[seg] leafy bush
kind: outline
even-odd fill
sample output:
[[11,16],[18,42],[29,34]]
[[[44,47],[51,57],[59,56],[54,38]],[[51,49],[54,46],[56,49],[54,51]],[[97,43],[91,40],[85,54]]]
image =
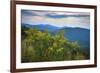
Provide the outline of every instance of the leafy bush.
[[49,33],[47,29],[44,31],[40,31],[37,29],[27,29],[23,28],[22,31],[21,36],[22,34],[21,38],[22,36],[21,41],[21,61],[24,62],[37,62],[52,61],[57,61],[72,60],[81,60],[86,58],[85,56],[80,49],[80,47],[77,42],[69,42],[68,39],[64,38],[64,32],[63,30],[59,31],[54,35],[53,35],[50,33]]

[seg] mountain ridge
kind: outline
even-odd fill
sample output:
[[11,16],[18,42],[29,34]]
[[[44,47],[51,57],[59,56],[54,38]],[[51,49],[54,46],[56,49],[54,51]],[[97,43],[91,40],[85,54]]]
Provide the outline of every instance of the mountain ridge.
[[31,24],[22,23],[22,26],[27,26],[25,27],[32,28],[33,27],[34,29],[34,26],[38,26],[41,27],[39,26],[43,27],[41,26],[46,27],[44,26],[49,27],[54,27],[60,29],[61,29],[64,28],[62,29],[67,28],[75,28],[79,29],[79,28],[88,30],[90,29],[79,27],[72,27],[66,26],[60,27],[48,24],[33,24],[35,25]]

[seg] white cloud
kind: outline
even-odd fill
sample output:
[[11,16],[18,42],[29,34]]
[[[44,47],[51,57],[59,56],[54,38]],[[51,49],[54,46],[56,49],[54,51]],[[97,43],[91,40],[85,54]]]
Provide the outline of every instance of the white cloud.
[[[23,15],[25,12],[22,14],[22,23],[26,23],[35,25],[38,24],[48,24],[60,27],[67,26],[72,27],[76,27],[89,28],[90,26],[90,20],[89,15],[91,14],[87,13],[84,13],[80,12],[82,13],[78,12],[63,12],[59,11],[61,12],[51,11],[36,11],[28,10],[30,11],[26,10],[26,12],[27,16]],[[58,18],[54,18],[52,17],[46,16],[47,14],[54,15],[69,15],[67,17]],[[79,17],[75,17],[75,15],[83,15]],[[84,17],[84,15],[87,15],[87,17]],[[27,13],[30,13],[28,17],[28,14]],[[30,16],[32,15],[31,14],[36,14],[34,15]],[[73,15],[73,17],[71,16],[70,15]]]
[[[46,14],[55,15],[89,15],[89,13],[85,12],[81,13],[83,12],[79,13],[81,12],[70,12],[58,11],[60,12],[52,11],[42,11],[30,10],[26,10],[26,12],[28,12],[32,14],[33,13],[34,15],[34,13],[41,16],[45,16]],[[25,10],[24,9],[24,11],[25,11]]]
[[48,24],[56,26],[61,27],[65,26],[76,27],[89,28],[90,25],[88,24],[90,24],[89,17],[71,17],[56,19],[52,18],[48,18],[44,16],[23,16],[22,19],[22,23],[27,23],[35,25],[38,24]]

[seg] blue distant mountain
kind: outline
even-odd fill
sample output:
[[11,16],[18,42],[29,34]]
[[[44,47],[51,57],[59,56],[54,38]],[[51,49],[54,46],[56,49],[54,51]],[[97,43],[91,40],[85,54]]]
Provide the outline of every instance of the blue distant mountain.
[[26,24],[22,24],[22,26],[29,28],[36,28],[42,31],[46,29],[48,29],[48,31],[55,31],[61,29],[58,27],[47,24],[40,24],[36,25]]
[[87,50],[88,53],[90,51],[89,47],[90,49],[90,30],[89,29],[81,28],[76,28],[66,27],[61,29],[65,31],[64,37],[65,36],[69,41],[74,42],[72,41],[77,41],[80,46],[82,50]]
[[72,42],[77,41],[79,45],[81,48],[81,50],[89,54],[90,48],[90,30],[88,29],[76,27],[75,28],[69,27],[60,27],[62,28],[54,26],[47,24],[46,25],[44,24],[33,25],[27,24],[22,24],[22,28],[26,27],[29,28],[36,28],[41,31],[45,31],[43,30],[48,29],[49,32],[53,34],[54,34],[59,30],[64,30],[64,37],[68,39],[68,40]]

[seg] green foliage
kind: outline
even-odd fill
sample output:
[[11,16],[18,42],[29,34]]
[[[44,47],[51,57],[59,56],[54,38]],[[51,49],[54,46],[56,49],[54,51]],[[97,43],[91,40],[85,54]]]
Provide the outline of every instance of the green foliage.
[[77,42],[69,42],[68,39],[64,38],[64,32],[63,30],[59,31],[54,35],[50,34],[47,29],[43,32],[38,30],[39,29],[22,29],[21,32],[22,30],[21,36],[22,34],[21,47],[21,56],[22,62],[35,62],[50,61],[57,61],[72,60],[81,60],[86,58],[85,56],[80,49],[80,47]]

